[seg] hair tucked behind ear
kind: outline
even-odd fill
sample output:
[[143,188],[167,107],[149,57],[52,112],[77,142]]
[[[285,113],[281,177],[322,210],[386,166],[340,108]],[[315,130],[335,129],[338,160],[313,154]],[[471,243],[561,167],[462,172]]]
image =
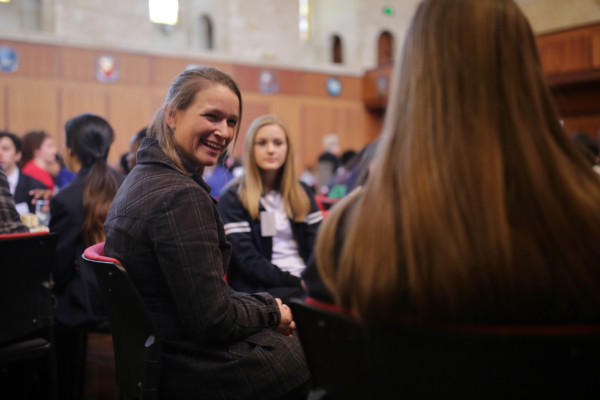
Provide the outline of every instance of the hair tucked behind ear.
[[65,124],[66,138],[66,145],[79,159],[82,165],[82,170],[85,175],[85,183],[83,197],[83,204],[86,217],[81,229],[84,244],[88,246],[103,241],[105,237],[103,226],[110,206],[120,184],[120,180],[107,164],[106,160],[114,137],[113,129],[107,121],[96,115],[86,113],[72,118]]

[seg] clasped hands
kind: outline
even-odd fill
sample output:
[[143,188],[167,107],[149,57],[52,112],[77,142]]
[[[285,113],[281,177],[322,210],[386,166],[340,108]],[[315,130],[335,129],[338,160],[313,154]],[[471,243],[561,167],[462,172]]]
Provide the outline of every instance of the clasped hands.
[[292,315],[291,310],[288,305],[282,304],[282,300],[276,297],[276,301],[279,307],[281,316],[281,320],[279,326],[275,329],[277,332],[287,336],[292,336],[293,332],[296,328],[296,324],[293,320],[293,316]]

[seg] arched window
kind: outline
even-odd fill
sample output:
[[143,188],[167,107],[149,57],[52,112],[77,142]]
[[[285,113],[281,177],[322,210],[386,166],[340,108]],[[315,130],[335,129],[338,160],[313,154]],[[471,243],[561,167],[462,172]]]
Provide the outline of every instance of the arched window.
[[214,49],[213,24],[211,18],[207,15],[202,15],[199,20],[199,42],[202,49],[210,50]]
[[332,40],[332,59],[333,63],[340,64],[344,63],[343,62],[343,55],[342,40],[339,35],[333,35]]
[[394,37],[389,31],[385,31],[380,34],[378,41],[378,52],[377,57],[378,65],[386,64],[393,61]]

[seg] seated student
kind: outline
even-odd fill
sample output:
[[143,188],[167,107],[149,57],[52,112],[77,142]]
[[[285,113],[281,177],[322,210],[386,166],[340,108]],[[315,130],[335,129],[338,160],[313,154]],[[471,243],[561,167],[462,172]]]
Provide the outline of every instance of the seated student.
[[242,111],[241,94],[237,85],[230,76],[215,68],[199,67],[185,70],[173,82],[163,106],[157,113],[137,153],[137,165],[126,178],[110,208],[105,224],[106,236],[105,252],[107,256],[117,258],[124,264],[146,305],[164,343],[160,389],[161,398],[184,399],[284,399],[307,398],[309,374],[299,342],[291,334],[295,327],[289,307],[268,293],[246,294],[233,291],[224,279],[231,255],[231,244],[227,242],[223,225],[209,187],[201,178],[204,168],[214,165],[220,155],[235,139],[238,133]]
[[55,186],[53,178],[49,171],[55,164],[57,151],[54,141],[50,135],[43,131],[30,131],[24,135],[22,141],[23,147],[22,154],[22,158],[19,164],[23,173],[43,183],[49,190],[54,191]]
[[563,131],[543,75],[534,36],[525,16],[513,0],[424,0],[410,23],[400,60],[396,65],[385,123],[372,174],[363,188],[340,201],[325,221],[316,243],[317,266],[337,305],[351,310],[364,322],[410,322],[430,324],[536,324],[600,322],[600,206],[600,179],[571,144]]
[[22,173],[16,164],[21,160],[22,154],[22,144],[20,139],[15,134],[5,131],[0,131],[0,163],[5,171],[10,188],[10,192],[13,196],[17,211],[21,214],[34,213],[36,208],[33,202],[34,197],[30,192],[35,189],[45,189],[46,187],[43,183]]
[[9,186],[5,172],[1,164],[0,167],[0,234],[24,233],[30,230],[23,224],[15,207],[14,199],[10,193]]
[[231,286],[236,290],[248,292],[266,291],[280,298],[302,297],[303,293],[300,276],[312,251],[317,230],[323,218],[310,189],[296,179],[293,147],[288,128],[281,119],[273,115],[265,115],[256,119],[249,128],[245,138],[244,159],[245,174],[221,196],[218,207],[225,224],[225,233],[232,244],[234,257],[228,277]]
[[103,225],[109,207],[122,179],[107,164],[107,156],[114,137],[113,129],[107,121],[96,115],[84,113],[68,120],[65,125],[65,165],[77,176],[68,185],[57,193],[50,201],[50,231],[57,233],[56,262],[53,269],[54,291],[56,302],[55,309],[58,371],[60,399],[69,399],[78,395],[77,379],[72,378],[77,375],[77,356],[81,350],[79,346],[81,331],[71,327],[94,326],[108,320],[99,289],[92,271],[81,265],[80,258],[85,248],[105,239]]
[[[103,241],[105,237],[103,225],[109,207],[122,180],[121,176],[110,168],[106,162],[109,150],[114,140],[114,132],[109,123],[101,117],[93,114],[84,113],[68,120],[65,125],[66,140],[65,163],[69,170],[77,174],[74,180],[50,200],[51,215],[50,230],[58,235],[56,267],[53,271],[54,289],[57,298],[56,317],[59,322],[68,326],[74,326],[106,320],[101,298],[98,292],[82,290],[81,286],[87,284],[80,275],[79,260],[84,249],[88,246]],[[98,288],[85,288],[92,291]]]

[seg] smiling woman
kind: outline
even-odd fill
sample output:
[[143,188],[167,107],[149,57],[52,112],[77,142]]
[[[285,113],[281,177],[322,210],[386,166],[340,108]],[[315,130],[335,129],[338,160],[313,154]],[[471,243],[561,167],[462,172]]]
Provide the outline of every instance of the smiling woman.
[[157,113],[137,153],[137,165],[126,178],[111,207],[105,224],[106,234],[105,254],[122,261],[149,309],[158,331],[165,343],[160,393],[166,398],[240,398],[283,399],[306,398],[309,375],[299,343],[291,334],[295,327],[289,307],[266,292],[249,295],[232,291],[224,278],[229,264],[231,249],[209,187],[201,178],[204,167],[214,165],[219,155],[233,144],[238,133],[242,110],[241,94],[236,83],[226,74],[214,68],[203,67],[185,70],[175,80],[162,107]]
[[198,92],[192,104],[186,110],[176,109],[172,105],[166,104],[167,123],[173,132],[174,140],[178,149],[198,170],[202,170],[206,166],[211,166],[215,164],[221,152],[225,150],[235,136],[240,112],[240,102],[235,93],[225,86],[212,84],[202,91]]

